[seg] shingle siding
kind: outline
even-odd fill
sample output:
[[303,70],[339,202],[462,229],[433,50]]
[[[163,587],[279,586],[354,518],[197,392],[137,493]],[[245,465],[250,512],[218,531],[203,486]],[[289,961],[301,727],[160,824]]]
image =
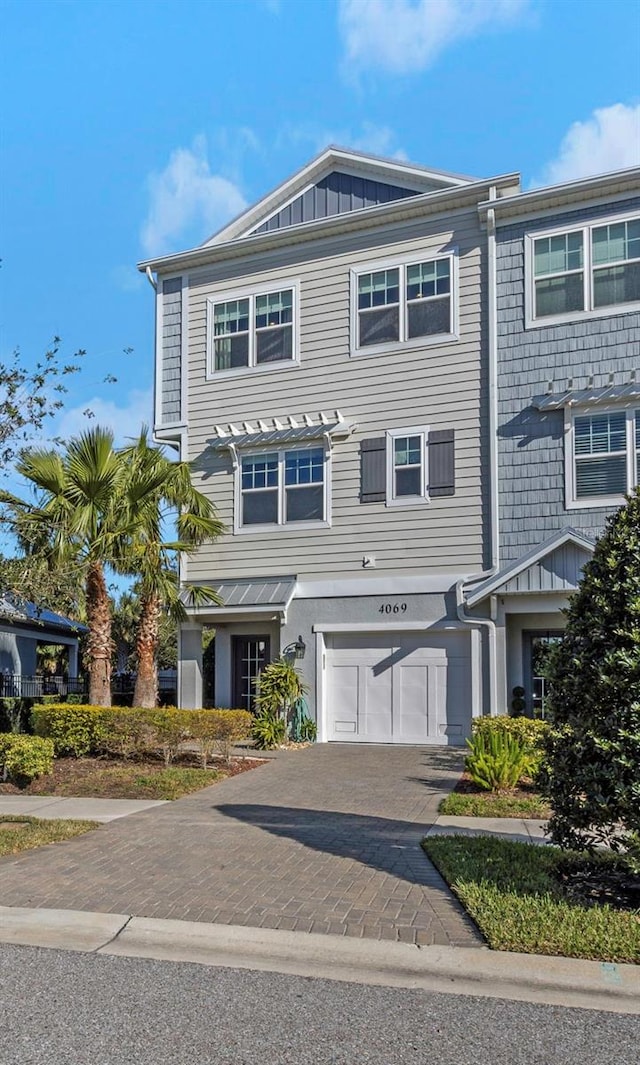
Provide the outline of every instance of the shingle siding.
[[530,404],[533,398],[547,392],[551,380],[554,392],[567,388],[607,386],[613,373],[615,383],[627,383],[632,370],[640,371],[640,313],[611,313],[612,316],[525,329],[525,234],[640,210],[640,197],[627,201],[585,208],[498,229],[497,238],[498,432],[500,531],[500,563],[504,566],[561,529],[570,525],[593,539],[601,532],[610,507],[566,510],[564,494],[564,411],[539,412]]
[[161,358],[161,393],[160,426],[178,423],[181,418],[181,369],[182,347],[182,278],[173,278],[164,281],[162,287]]

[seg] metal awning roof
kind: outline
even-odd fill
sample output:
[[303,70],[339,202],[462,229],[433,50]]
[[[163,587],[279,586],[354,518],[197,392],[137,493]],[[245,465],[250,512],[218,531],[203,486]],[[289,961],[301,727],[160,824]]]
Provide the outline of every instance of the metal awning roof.
[[640,398],[640,384],[633,381],[627,384],[611,385],[598,388],[589,388],[579,389],[569,388],[560,392],[551,391],[544,395],[535,396],[532,401],[532,406],[540,411],[556,410],[571,406],[599,404],[615,401],[619,402],[626,400],[636,403]]
[[19,599],[15,596],[6,593],[0,597],[0,621],[24,625],[33,624],[45,630],[69,633],[67,634],[78,636],[88,631],[87,627],[80,622],[69,619],[54,612],[45,607],[41,607],[32,602]]
[[272,614],[285,613],[291,601],[296,585],[296,576],[278,576],[269,578],[253,579],[226,579],[211,584],[222,601],[221,605],[212,604],[197,608],[193,612],[199,615],[206,615],[223,621],[228,615],[259,614]]

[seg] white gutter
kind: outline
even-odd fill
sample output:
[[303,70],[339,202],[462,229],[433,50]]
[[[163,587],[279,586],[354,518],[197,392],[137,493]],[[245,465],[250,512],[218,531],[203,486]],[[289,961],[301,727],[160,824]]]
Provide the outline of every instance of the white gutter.
[[[487,212],[488,288],[488,334],[489,378],[488,382],[489,404],[489,444],[491,548],[489,569],[466,579],[459,580],[456,584],[456,607],[458,619],[465,624],[486,628],[488,639],[489,673],[489,689],[488,694],[489,714],[495,714],[497,705],[497,673],[496,596],[490,598],[490,618],[470,617],[465,611],[464,588],[470,584],[489,579],[495,575],[499,567],[499,501],[498,497],[497,392],[498,367],[497,348],[497,300],[495,207],[490,207]],[[496,186],[491,186],[489,195],[490,201],[495,201],[497,196]]]

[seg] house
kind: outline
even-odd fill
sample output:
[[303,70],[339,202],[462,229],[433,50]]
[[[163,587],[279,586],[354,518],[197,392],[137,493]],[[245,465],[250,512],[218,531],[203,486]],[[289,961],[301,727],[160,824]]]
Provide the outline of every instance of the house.
[[78,677],[78,647],[80,635],[87,631],[85,626],[32,603],[23,601],[6,593],[0,596],[0,696],[23,696],[41,695],[43,691],[40,677],[36,677],[37,655],[38,645],[57,645],[67,653],[67,676],[70,681]]
[[564,624],[562,613],[606,520],[640,479],[640,167],[483,203],[479,211],[487,227],[491,265],[488,290],[495,325],[490,356],[496,363],[497,393],[498,540],[493,572],[465,596],[468,609],[484,612],[490,638],[487,678],[494,680],[489,704],[499,712],[522,708],[532,715],[544,713],[544,680],[540,668],[545,646],[561,634]]
[[182,706],[202,705],[202,624],[216,625],[216,704],[251,706],[254,680],[265,663],[296,644],[320,740],[462,744],[474,713],[482,713],[483,628],[465,617],[456,590],[464,580],[489,568],[490,438],[486,285],[487,241],[478,205],[519,191],[516,174],[477,180],[331,147],[199,248],[140,264],[157,282],[156,438],[176,445],[193,464],[197,485],[214,499],[228,532],[183,562],[188,580],[215,583],[225,605],[193,610],[181,631],[179,685]]

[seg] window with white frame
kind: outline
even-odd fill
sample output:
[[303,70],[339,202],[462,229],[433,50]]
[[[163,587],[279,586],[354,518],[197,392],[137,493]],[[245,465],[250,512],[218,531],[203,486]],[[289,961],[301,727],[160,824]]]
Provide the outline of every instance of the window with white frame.
[[212,346],[210,357],[210,370],[214,373],[264,366],[280,363],[289,363],[295,359],[295,288],[284,288],[280,290],[253,294],[243,297],[209,302],[209,317]]
[[586,413],[574,413],[571,417],[571,462],[568,471],[570,478],[568,497],[568,506],[596,506],[618,501],[640,481],[640,410],[619,409]]
[[428,499],[427,484],[427,453],[428,431],[426,427],[413,427],[409,429],[391,430],[387,432],[387,505],[408,505]]
[[243,455],[241,460],[238,527],[244,528],[261,525],[288,525],[301,522],[325,522],[327,513],[326,455],[324,447],[306,447]]
[[640,303],[640,218],[598,222],[562,231],[527,237],[529,282],[528,293],[529,306],[527,316],[530,323],[552,319],[604,313],[607,309],[632,305]]
[[454,334],[453,276],[454,270],[454,257],[450,255],[409,264],[393,265],[379,269],[354,271],[352,296],[355,306],[353,348],[357,351],[366,351],[395,344],[409,343]]

